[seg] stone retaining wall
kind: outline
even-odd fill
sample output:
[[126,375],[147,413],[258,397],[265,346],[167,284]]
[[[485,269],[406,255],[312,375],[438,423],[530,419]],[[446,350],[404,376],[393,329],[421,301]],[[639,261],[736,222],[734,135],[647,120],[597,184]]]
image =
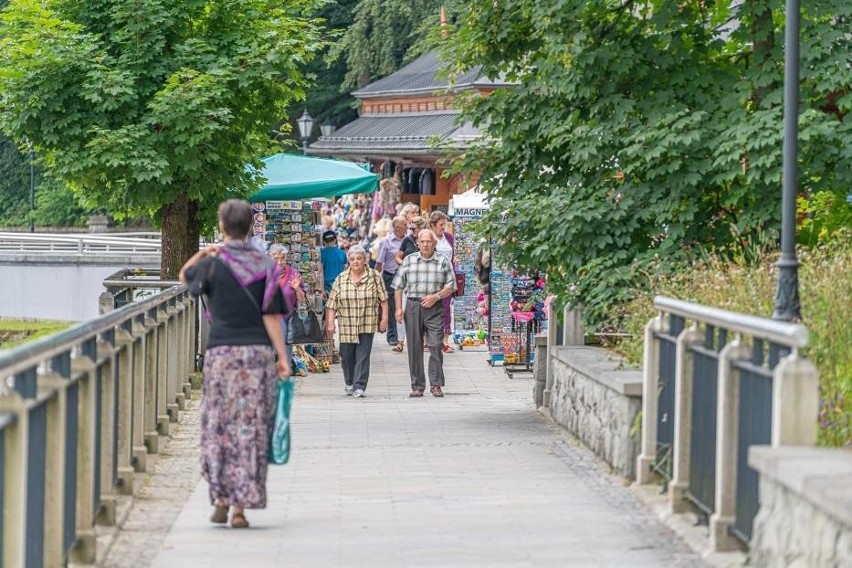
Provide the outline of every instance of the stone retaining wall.
[[852,566],[852,451],[820,448],[759,446],[750,448],[749,464],[760,473],[760,509],[755,519],[750,546],[750,564],[757,567],[826,568]]
[[549,412],[554,421],[564,426],[598,456],[612,466],[615,472],[630,479],[635,478],[635,466],[640,447],[638,432],[631,436],[631,430],[641,409],[642,381],[641,371],[622,369],[621,359],[602,348],[575,346],[550,346],[553,381],[549,401]]

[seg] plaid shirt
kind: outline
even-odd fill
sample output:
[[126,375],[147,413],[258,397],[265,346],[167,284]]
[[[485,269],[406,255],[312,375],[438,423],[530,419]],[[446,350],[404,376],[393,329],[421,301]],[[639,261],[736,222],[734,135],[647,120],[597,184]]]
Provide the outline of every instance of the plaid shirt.
[[457,287],[453,268],[451,262],[444,256],[434,252],[431,259],[422,259],[420,252],[407,255],[396,273],[392,283],[393,289],[403,289],[409,298],[421,298],[428,295],[438,293],[441,289],[451,287],[453,291]]
[[341,343],[359,343],[358,335],[362,333],[376,333],[378,328],[379,312],[379,303],[387,301],[387,294],[381,276],[374,270],[367,267],[364,274],[357,283],[353,282],[351,275],[351,269],[347,269],[336,278],[333,285],[326,305],[327,309],[334,310],[337,315],[339,327],[339,339]]

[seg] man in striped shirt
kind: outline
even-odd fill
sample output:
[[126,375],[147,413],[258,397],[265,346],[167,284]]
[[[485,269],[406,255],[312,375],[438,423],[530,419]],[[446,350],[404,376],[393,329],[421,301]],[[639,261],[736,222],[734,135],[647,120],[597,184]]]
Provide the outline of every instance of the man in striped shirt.
[[[410,397],[422,397],[425,389],[425,375],[422,349],[424,329],[430,353],[428,371],[431,394],[436,397],[443,397],[442,387],[445,381],[443,369],[443,318],[442,299],[452,295],[457,287],[451,262],[445,256],[434,253],[438,238],[432,230],[425,229],[418,234],[417,241],[419,252],[408,255],[396,272],[392,285],[396,302],[396,318],[398,322],[404,322],[406,335],[408,339],[408,359],[412,388]],[[404,308],[402,302],[403,291],[408,295]]]

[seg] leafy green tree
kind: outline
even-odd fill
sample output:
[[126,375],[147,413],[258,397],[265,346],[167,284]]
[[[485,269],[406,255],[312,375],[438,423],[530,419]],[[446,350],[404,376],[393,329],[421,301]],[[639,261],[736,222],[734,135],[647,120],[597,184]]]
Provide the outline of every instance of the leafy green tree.
[[[483,221],[483,230],[500,241],[503,258],[521,267],[546,269],[554,291],[588,306],[591,323],[603,321],[608,305],[626,299],[641,279],[643,265],[656,257],[675,262],[707,249],[735,255],[759,242],[776,242],[780,221],[784,5],[776,0],[745,0],[734,14],[728,2],[707,2],[703,0],[631,2],[604,0],[471,0],[457,15],[457,24],[443,53],[457,73],[482,64],[484,73],[517,82],[518,86],[463,100],[466,117],[487,134],[482,143],[466,152],[454,166],[457,171],[480,171],[482,188],[490,194],[493,206]],[[800,178],[803,189],[817,191],[851,187],[852,181],[852,123],[842,118],[852,110],[852,71],[849,67],[851,4],[842,0],[814,0],[803,5],[800,137]]]
[[270,147],[269,129],[286,113],[289,103],[303,98],[307,81],[300,68],[322,46],[316,21],[307,16],[314,7],[314,0],[252,0],[171,2],[164,0],[51,0],[43,2],[12,0],[0,16],[0,127],[15,140],[32,139],[47,169],[81,196],[84,205],[155,216],[163,230],[162,275],[172,279],[181,265],[195,250],[202,221],[211,221],[218,201],[227,197],[244,195],[258,184],[258,174],[246,164],[255,164]]

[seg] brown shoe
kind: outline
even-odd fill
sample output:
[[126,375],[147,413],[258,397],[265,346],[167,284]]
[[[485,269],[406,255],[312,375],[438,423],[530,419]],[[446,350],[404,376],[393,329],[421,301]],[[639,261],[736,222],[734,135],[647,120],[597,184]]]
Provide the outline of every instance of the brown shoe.
[[423,390],[416,389],[412,389],[412,390],[409,395],[410,398],[422,397],[423,395]]
[[431,392],[434,397],[442,397],[445,395],[444,394],[440,386],[436,385],[431,387]]
[[231,520],[230,524],[232,528],[240,529],[245,528],[249,528],[250,525],[245,516],[244,513],[233,513],[231,516]]
[[210,522],[217,524],[223,524],[227,523],[228,519],[228,515],[229,507],[226,505],[214,505],[214,509],[213,513],[210,518]]

